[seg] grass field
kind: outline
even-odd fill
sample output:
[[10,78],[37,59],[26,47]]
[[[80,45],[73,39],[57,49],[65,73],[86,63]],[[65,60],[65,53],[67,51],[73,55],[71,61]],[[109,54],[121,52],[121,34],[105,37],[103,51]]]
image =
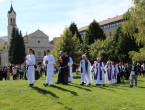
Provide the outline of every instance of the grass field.
[[[106,85],[105,87],[101,86],[96,86],[94,82],[93,82],[91,86],[86,85],[84,86],[80,86],[81,81],[80,80],[80,75],[78,75],[74,74],[74,82],[68,85],[58,85],[54,84],[53,86],[44,87],[43,84],[44,82],[45,84],[45,80],[44,76],[36,82],[33,88],[29,87],[28,86],[28,81],[23,80],[19,80],[13,81],[14,80],[6,81],[1,81],[0,84],[0,110],[66,110],[117,110],[145,110],[145,78],[138,78],[138,86],[136,87],[130,88],[129,85],[129,81],[125,81],[124,83],[120,84],[116,84],[112,86]],[[54,82],[55,82],[57,78],[57,74],[55,75],[54,76]]]

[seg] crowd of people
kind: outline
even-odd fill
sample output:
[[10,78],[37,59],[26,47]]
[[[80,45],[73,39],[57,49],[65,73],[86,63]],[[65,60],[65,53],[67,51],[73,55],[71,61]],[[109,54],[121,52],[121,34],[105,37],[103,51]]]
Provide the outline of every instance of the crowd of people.
[[[18,77],[23,78],[24,72],[26,72],[26,76],[29,82],[29,87],[31,87],[34,85],[35,81],[35,73],[34,68],[36,68],[39,72],[39,73],[42,78],[42,73],[45,72],[46,81],[47,82],[43,84],[44,86],[53,85],[53,73],[58,73],[58,77],[56,82],[54,83],[58,84],[63,83],[61,84],[67,85],[73,81],[72,69],[73,59],[69,56],[67,52],[60,51],[59,54],[60,54],[59,61],[59,66],[53,64],[55,64],[55,60],[53,56],[51,55],[49,50],[47,50],[45,51],[46,55],[43,60],[43,64],[39,65],[35,65],[35,56],[32,54],[33,50],[31,49],[28,50],[29,55],[26,56],[24,65],[21,66],[21,69],[20,67],[11,65],[12,66],[4,67],[0,66],[0,80],[3,80],[3,78],[6,80],[10,80],[10,76],[13,76],[13,80],[17,79]],[[114,61],[108,61],[105,65],[104,61],[103,63],[99,57],[96,62],[95,60],[93,65],[92,66],[89,60],[87,59],[86,55],[82,55],[82,59],[80,62],[79,70],[77,68],[76,71],[77,75],[80,70],[81,74],[81,82],[83,82],[79,85],[83,85],[86,84],[91,85],[93,79],[96,85],[96,86],[101,85],[105,86],[107,79],[110,86],[111,85],[118,83],[124,82],[124,80],[129,80],[129,78],[131,78],[130,85],[130,87],[133,87],[133,78],[135,81],[135,86],[137,86],[137,77],[144,77],[145,73],[145,64],[143,63],[142,65],[139,63],[136,64],[136,62],[130,63],[123,65],[121,62],[116,64],[115,65]]]

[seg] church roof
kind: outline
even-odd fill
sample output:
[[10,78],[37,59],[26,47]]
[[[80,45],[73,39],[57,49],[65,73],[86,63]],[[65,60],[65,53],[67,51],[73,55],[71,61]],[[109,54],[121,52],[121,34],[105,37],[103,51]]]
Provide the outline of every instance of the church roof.
[[[108,20],[104,20],[100,22],[99,21],[99,25],[102,26],[110,23],[115,22],[122,20],[123,20],[123,14],[118,16],[111,18],[106,19]],[[89,25],[82,27],[77,30],[80,32],[82,32],[87,30],[89,26]]]
[[10,11],[8,11],[8,15],[9,14],[13,11],[16,15],[16,13],[13,8],[12,4],[11,3]]

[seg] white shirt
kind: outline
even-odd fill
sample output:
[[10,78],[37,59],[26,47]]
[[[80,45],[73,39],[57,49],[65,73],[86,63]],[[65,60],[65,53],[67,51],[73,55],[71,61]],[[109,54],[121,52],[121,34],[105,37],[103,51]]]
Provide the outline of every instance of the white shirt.
[[31,55],[27,55],[26,58],[27,58],[26,63],[28,65],[35,65],[35,57],[32,53]]

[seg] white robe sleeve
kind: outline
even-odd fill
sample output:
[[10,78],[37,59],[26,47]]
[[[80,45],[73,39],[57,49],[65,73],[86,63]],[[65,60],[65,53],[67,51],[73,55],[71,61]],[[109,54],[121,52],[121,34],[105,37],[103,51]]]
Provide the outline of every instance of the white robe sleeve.
[[46,59],[46,55],[43,59],[43,63],[46,67],[45,61]]
[[88,59],[88,67],[92,66],[91,65],[90,61]]
[[116,66],[115,65],[117,73],[119,73],[118,67]]
[[79,71],[81,71],[81,66],[82,66],[80,61]]
[[27,57],[26,64],[29,65],[33,64],[35,61],[35,57],[31,56],[29,57]]
[[104,68],[104,63],[102,62],[101,70],[105,69]]
[[48,63],[48,65],[53,65],[55,62],[55,60],[53,56],[51,56],[51,59]]
[[70,61],[68,62],[68,66],[71,66],[73,63],[73,61],[71,57],[70,56]]

